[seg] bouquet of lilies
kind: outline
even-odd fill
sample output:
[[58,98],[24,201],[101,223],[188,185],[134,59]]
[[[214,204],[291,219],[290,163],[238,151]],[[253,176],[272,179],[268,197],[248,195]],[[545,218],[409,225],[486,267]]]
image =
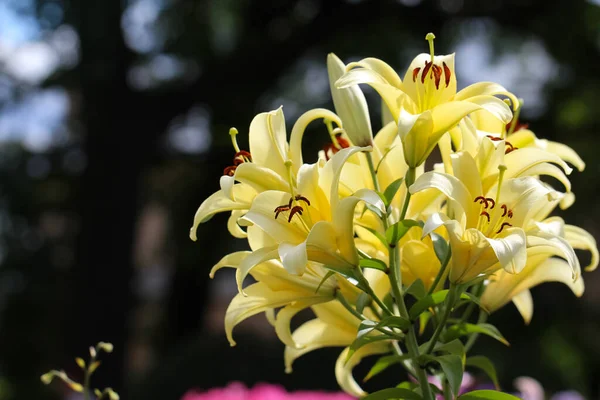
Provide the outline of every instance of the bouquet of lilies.
[[[299,116],[288,137],[282,108],[259,114],[253,119],[248,130],[249,152],[238,147],[235,127],[229,131],[235,152],[232,163],[220,179],[220,190],[204,201],[197,211],[190,235],[195,241],[197,226],[219,212],[229,212],[228,229],[234,237],[248,240],[249,250],[227,254],[213,267],[210,276],[223,267],[235,268],[238,293],[231,302],[225,316],[226,337],[233,346],[233,328],[247,318],[263,312],[285,346],[284,359],[287,372],[299,356],[323,347],[343,347],[335,366],[336,381],[348,394],[369,399],[508,399],[516,397],[493,389],[459,394],[466,366],[482,369],[497,383],[492,362],[483,356],[467,354],[481,334],[506,343],[498,329],[486,322],[487,316],[512,301],[527,323],[532,317],[533,303],[529,288],[547,281],[563,282],[579,297],[584,290],[580,263],[573,249],[590,251],[592,260],[585,270],[593,270],[599,262],[595,239],[584,230],[550,214],[558,207],[564,210],[575,202],[568,176],[574,167],[581,171],[586,164],[565,144],[540,139],[517,120],[523,101],[497,83],[479,82],[458,91],[453,55],[435,56],[433,33],[426,36],[431,52],[418,55],[411,63],[403,79],[387,63],[371,57],[346,65],[331,53],[327,64],[335,112],[316,108]],[[365,380],[394,365],[407,371],[397,386],[366,394],[352,374],[353,368],[370,354],[378,356]],[[307,126],[318,119],[331,141],[311,164],[303,161],[302,140]],[[375,135],[361,84],[370,85],[382,99],[382,128]],[[291,318],[304,309],[312,309],[315,317],[291,332]]]

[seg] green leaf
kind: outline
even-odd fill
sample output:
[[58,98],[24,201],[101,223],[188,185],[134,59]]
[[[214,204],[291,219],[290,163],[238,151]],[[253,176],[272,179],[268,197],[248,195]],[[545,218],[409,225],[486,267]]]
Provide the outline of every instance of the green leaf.
[[414,321],[420,314],[431,307],[442,303],[446,298],[448,294],[449,290],[442,290],[422,298],[415,303],[410,309],[409,313],[410,319]]
[[508,346],[510,346],[508,342],[496,327],[490,324],[484,323],[476,324],[466,323],[455,325],[448,328],[444,336],[447,341],[455,339],[459,337],[475,333],[483,334],[491,337],[495,339]]
[[416,393],[410,390],[402,388],[388,388],[370,394],[362,398],[362,400],[384,400],[395,399],[418,400],[422,400],[422,397]]
[[454,395],[457,396],[458,392],[459,392],[463,376],[463,366],[462,359],[459,355],[450,354],[449,355],[439,356],[434,359],[440,364],[440,365],[450,385],[450,387]]
[[368,336],[364,335],[360,337],[353,341],[353,342],[350,346],[348,354],[345,362],[347,362],[357,350],[366,345],[375,342],[383,340],[390,340],[390,337],[387,335],[378,335]]
[[386,369],[391,366],[403,362],[411,357],[407,354],[401,356],[395,355],[384,356],[379,358],[367,374],[363,380],[365,382],[382,372]]
[[369,320],[365,320],[360,323],[358,332],[357,337],[363,336],[375,330],[385,330],[385,334],[388,334],[390,338],[394,338],[398,339],[398,335],[394,333],[391,329],[384,329],[387,328],[395,328],[399,329],[405,333],[411,326],[411,322],[404,318],[399,316],[386,316],[381,321],[377,322]]
[[497,391],[501,389],[500,388],[495,368],[493,364],[487,357],[483,356],[473,356],[466,359],[466,366],[471,366],[479,369],[483,371],[492,381]]
[[427,292],[421,279],[417,279],[411,284],[405,292],[407,294],[409,294],[418,300],[426,296]]
[[388,186],[384,191],[383,195],[386,208],[390,205],[394,197],[401,186],[404,179],[403,177],[394,181],[388,185]]
[[518,397],[505,393],[497,391],[489,390],[479,390],[464,394],[458,397],[457,400],[520,400]]
[[443,264],[447,254],[449,247],[447,241],[440,235],[434,232],[430,234],[432,240],[435,254],[439,261]]
[[366,203],[365,204],[366,209],[367,209],[375,214],[381,219],[382,219],[385,217],[381,210],[378,208],[370,204]]
[[419,335],[422,335],[424,332],[428,323],[432,316],[430,312],[426,311],[419,315]]
[[379,161],[375,169],[376,172],[378,172],[381,165],[384,160],[390,152],[395,146],[391,146],[390,149],[389,147]]
[[363,292],[361,292],[358,297],[356,303],[356,309],[358,313],[362,314],[364,309],[371,301],[371,297],[367,294]]
[[385,272],[389,271],[388,270],[388,268],[386,264],[381,260],[374,258],[364,258],[359,260],[359,266],[366,268],[376,269]]
[[489,314],[489,312],[481,303],[480,298],[469,292],[466,292],[461,295],[461,299],[465,299],[465,295],[468,299],[470,301],[474,303],[481,309],[487,313]]
[[317,293],[322,285],[333,275],[335,274],[335,272],[329,269],[318,285],[315,291],[315,293]]
[[459,356],[464,359],[466,351],[463,343],[459,339],[455,339],[447,343],[439,343],[434,347],[434,351],[444,352],[450,354]]
[[400,221],[396,223],[389,227],[386,231],[385,237],[387,241],[387,244],[392,245],[396,245],[401,238],[407,233],[409,229],[415,226],[419,226],[418,222],[414,220],[406,219],[407,220]]

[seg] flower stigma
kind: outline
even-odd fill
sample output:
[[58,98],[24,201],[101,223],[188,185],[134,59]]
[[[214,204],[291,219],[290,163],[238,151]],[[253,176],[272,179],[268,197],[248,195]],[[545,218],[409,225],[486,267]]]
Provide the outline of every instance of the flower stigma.
[[236,135],[238,134],[238,130],[233,127],[229,129],[229,133],[235,152],[233,159],[233,165],[229,166],[224,169],[223,175],[230,176],[234,176],[237,166],[245,162],[252,162],[252,158],[250,152],[244,150],[240,150],[239,146],[237,142]]

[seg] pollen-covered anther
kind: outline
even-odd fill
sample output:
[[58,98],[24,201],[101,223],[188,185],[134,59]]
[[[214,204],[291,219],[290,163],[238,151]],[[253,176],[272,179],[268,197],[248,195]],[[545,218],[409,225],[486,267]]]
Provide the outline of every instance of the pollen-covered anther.
[[512,210],[508,210],[508,213],[507,214],[508,218],[512,218],[513,217],[513,213]]
[[289,203],[276,207],[274,211],[276,220],[281,212],[291,211],[288,217],[288,222],[291,222],[292,217],[296,214],[302,215],[304,211],[303,207],[299,205],[292,206],[294,201],[301,201],[305,202],[307,206],[310,206],[310,201],[305,197],[301,195],[297,195],[290,198]]
[[230,176],[234,176],[235,171],[237,167],[237,165],[233,165],[225,168],[223,172],[223,175]]
[[291,222],[292,217],[297,213],[300,215],[304,214],[303,213],[303,209],[301,206],[297,205],[298,206],[294,206],[290,211],[290,213],[288,219],[288,223]]
[[480,216],[485,216],[487,219],[488,224],[490,221],[490,217],[489,213],[486,212],[486,211],[482,211],[484,212],[481,212]]
[[416,80],[421,69],[422,68],[418,67],[413,69],[413,82],[416,82]]
[[450,69],[444,61],[442,65],[443,66],[445,81],[446,88],[448,87],[450,82],[451,76],[451,71]]
[[[479,196],[474,199],[474,202],[478,202],[483,205],[486,210],[489,206],[489,208],[492,209],[495,207],[495,201],[491,198],[487,198],[483,196]],[[491,203],[491,206],[488,204]]]
[[350,147],[350,143],[345,139],[341,137],[342,133],[337,133],[333,139],[336,143],[330,143],[324,146],[323,149],[327,161],[335,154],[340,150],[346,148]]
[[431,78],[434,79],[435,79],[435,83],[436,89],[439,89],[439,85],[441,80],[442,72],[442,68],[439,66],[434,64],[433,66],[432,64],[432,74]]
[[518,148],[512,145],[510,142],[506,141],[505,143],[506,147],[505,154],[508,154],[515,150],[519,149]]
[[497,234],[501,233],[504,228],[507,227],[512,227],[512,224],[511,224],[507,222],[503,222],[499,229],[496,233]]
[[486,137],[493,141],[500,141],[505,140],[500,137],[495,136],[491,135],[486,135]]
[[427,76],[433,64],[431,61],[426,61],[425,64],[421,77],[421,83],[424,84],[426,76]]
[[503,211],[502,215],[501,216],[501,217],[505,217],[506,216],[508,212],[508,208],[507,208],[506,204],[502,204],[501,207]]
[[238,165],[244,162],[251,162],[252,158],[250,152],[243,150],[240,151],[235,153],[233,160],[233,164],[237,166]]

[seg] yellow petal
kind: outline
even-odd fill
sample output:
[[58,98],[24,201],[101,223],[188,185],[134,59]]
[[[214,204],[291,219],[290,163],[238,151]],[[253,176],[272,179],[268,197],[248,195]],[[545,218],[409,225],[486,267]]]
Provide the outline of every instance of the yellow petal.
[[346,71],[346,67],[340,59],[334,54],[330,53],[327,58],[327,67],[329,78],[330,88],[336,112],[341,119],[344,125],[344,129],[352,144],[359,146],[371,146],[373,137],[370,121],[370,117],[365,97],[358,85],[350,86],[346,88],[336,88],[335,83]]
[[212,268],[209,275],[211,279],[214,278],[215,273],[220,269],[224,267],[238,268],[241,263],[251,252],[247,251],[239,251],[237,252],[231,253],[225,256],[216,264]]
[[249,286],[245,290],[247,295],[237,294],[231,302],[226,312],[225,319],[225,327],[226,335],[231,345],[235,345],[232,335],[233,328],[242,321],[252,316],[265,311],[270,308],[276,308],[281,307],[296,301],[315,301],[320,298],[326,301],[331,298],[324,296],[308,292],[288,291],[273,291],[263,284],[259,282]]
[[259,249],[245,256],[240,262],[236,272],[236,282],[239,293],[246,294],[243,288],[243,282],[252,269],[259,264],[272,259],[278,258],[279,255],[277,245],[272,247],[267,247]]
[[245,231],[239,226],[238,221],[246,212],[243,210],[233,210],[228,220],[227,224],[228,230],[233,237],[245,239],[248,235],[246,231]]
[[590,233],[579,227],[571,225],[564,225],[565,238],[573,248],[577,249],[590,251],[591,255],[590,264],[584,268],[587,271],[592,271],[597,268],[599,261],[599,254],[595,238]]
[[[421,53],[413,59],[407,70],[402,83],[402,89],[415,103],[419,103],[419,99],[423,96],[423,85],[419,79],[413,81],[413,71],[417,68],[424,69],[425,63],[431,61],[431,55],[427,53]],[[442,67],[444,62],[450,72],[450,77],[448,87],[446,87],[444,78],[439,88],[436,92],[441,92],[437,100],[437,104],[449,101],[456,93],[456,89],[457,85],[455,69],[455,55],[453,53],[448,55],[434,56],[434,64]]]
[[474,97],[484,95],[489,96],[502,95],[508,97],[511,101],[513,105],[518,105],[519,102],[515,95],[510,92],[502,86],[498,84],[490,82],[478,82],[467,87],[458,92],[454,98],[456,100],[467,100]]
[[250,186],[258,193],[259,193],[269,190],[274,190],[285,191],[289,189],[289,183],[274,171],[266,167],[263,167],[255,163],[243,163],[237,166],[234,176],[234,179],[239,182],[244,183]]
[[512,300],[516,307],[519,312],[523,318],[525,323],[528,324],[530,323],[533,313],[533,301],[530,290],[525,290],[520,293],[514,296]]
[[297,275],[302,275],[305,271],[308,260],[306,241],[296,245],[284,242],[279,245],[278,249],[278,253],[284,267],[290,274]]
[[270,112],[260,113],[252,120],[249,130],[249,146],[253,162],[259,165],[272,170],[282,177],[287,177],[287,170],[284,163],[287,158],[288,146],[286,138],[285,118],[281,107],[278,109]]
[[240,184],[233,185],[233,195],[236,201],[232,201],[223,191],[218,191],[205,200],[200,206],[195,215],[193,225],[190,231],[190,238],[195,241],[197,240],[196,231],[199,224],[207,221],[215,214],[220,212],[236,210],[245,210],[249,208],[256,193],[253,189],[246,185]]
[[326,109],[318,108],[320,109],[313,109],[306,112],[300,116],[294,125],[290,136],[289,155],[292,162],[292,167],[295,174],[304,163],[302,155],[302,145],[303,135],[307,126],[312,122],[318,119],[326,119],[331,121],[340,127],[343,126],[341,119],[334,113]]
[[508,272],[513,274],[517,274],[522,271],[525,266],[527,258],[526,245],[526,239],[524,231],[519,228],[510,228],[502,232],[496,239],[487,238],[488,242],[494,251],[502,267]]
[[390,344],[383,341],[368,344],[358,349],[347,362],[346,360],[350,351],[349,347],[345,348],[339,356],[336,362],[335,371],[337,381],[341,388],[347,393],[356,397],[362,397],[367,394],[356,381],[352,373],[353,368],[364,358],[371,355],[387,353],[390,349]]
[[392,116],[397,120],[400,110],[400,105],[406,95],[399,89],[395,87],[382,76],[375,71],[364,68],[357,68],[348,72],[339,79],[336,83],[336,87],[341,88],[345,88],[360,84],[367,84],[377,91],[389,109]]
[[296,343],[293,338],[290,327],[291,320],[296,314],[312,305],[323,301],[320,297],[309,301],[298,301],[286,306],[277,313],[276,317],[275,330],[278,337],[285,345],[295,349],[299,349],[305,346]]
[[325,347],[329,347],[348,346],[356,337],[356,328],[352,331],[336,325],[330,325],[319,319],[313,319],[303,324],[294,331],[292,337],[294,342],[300,346],[300,348],[295,348],[286,346],[284,353],[284,361],[287,374],[292,372],[292,365],[295,360],[301,356],[314,350]]

